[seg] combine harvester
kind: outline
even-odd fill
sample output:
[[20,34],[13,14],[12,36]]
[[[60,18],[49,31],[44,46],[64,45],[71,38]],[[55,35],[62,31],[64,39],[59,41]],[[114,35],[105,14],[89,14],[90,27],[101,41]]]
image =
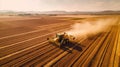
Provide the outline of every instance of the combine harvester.
[[75,39],[75,37],[71,35],[66,34],[68,33],[63,33],[61,34],[56,34],[56,37],[51,38],[47,38],[47,39],[49,42],[50,43],[61,48],[64,47],[68,47],[73,44],[75,45],[76,44]]

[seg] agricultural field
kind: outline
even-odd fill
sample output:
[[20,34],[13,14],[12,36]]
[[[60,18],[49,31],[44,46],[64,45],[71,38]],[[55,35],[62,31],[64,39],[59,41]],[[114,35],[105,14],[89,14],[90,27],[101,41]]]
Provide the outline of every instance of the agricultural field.
[[[48,67],[52,66],[55,67],[71,67],[69,66],[78,67],[120,67],[120,16],[118,15],[76,15],[70,15],[63,16],[65,15],[55,16],[51,16],[44,15],[40,16],[0,16],[0,67],[39,67],[43,66]],[[67,46],[68,48],[65,47],[61,48],[55,46],[49,43],[47,39],[49,37],[53,37],[58,33],[62,33],[65,32],[68,34],[74,35],[78,44],[70,45]]]

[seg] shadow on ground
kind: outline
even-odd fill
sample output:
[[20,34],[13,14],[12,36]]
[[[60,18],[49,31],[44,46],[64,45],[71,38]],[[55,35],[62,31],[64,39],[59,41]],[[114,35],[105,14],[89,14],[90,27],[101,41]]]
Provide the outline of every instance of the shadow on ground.
[[[77,50],[78,51],[82,51],[82,48],[80,43],[67,43],[69,44],[65,44],[60,47],[56,45],[53,46],[56,46],[58,48],[63,49],[61,50],[68,51],[70,53],[72,53],[73,50]],[[73,49],[72,51],[71,48]]]

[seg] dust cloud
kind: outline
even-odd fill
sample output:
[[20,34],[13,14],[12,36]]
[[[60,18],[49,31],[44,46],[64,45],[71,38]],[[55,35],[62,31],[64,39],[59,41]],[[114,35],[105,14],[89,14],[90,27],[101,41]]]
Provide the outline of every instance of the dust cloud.
[[107,32],[106,29],[109,29],[107,28],[114,24],[115,21],[112,19],[100,19],[96,21],[90,21],[92,22],[88,21],[85,21],[80,23],[76,23],[70,27],[72,27],[72,29],[68,31],[66,31],[67,34],[72,35],[77,38],[79,37],[84,38],[86,38],[92,35],[99,34],[97,33],[103,32]]

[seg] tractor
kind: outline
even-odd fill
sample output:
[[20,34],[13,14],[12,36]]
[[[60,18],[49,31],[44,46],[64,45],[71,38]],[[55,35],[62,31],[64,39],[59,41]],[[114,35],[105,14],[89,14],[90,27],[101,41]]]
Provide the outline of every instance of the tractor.
[[47,38],[47,39],[49,42],[50,43],[57,46],[61,48],[62,47],[66,46],[72,43],[74,43],[75,37],[71,36],[73,35],[69,35],[66,33],[62,33],[60,34],[56,34],[56,36],[52,38]]

